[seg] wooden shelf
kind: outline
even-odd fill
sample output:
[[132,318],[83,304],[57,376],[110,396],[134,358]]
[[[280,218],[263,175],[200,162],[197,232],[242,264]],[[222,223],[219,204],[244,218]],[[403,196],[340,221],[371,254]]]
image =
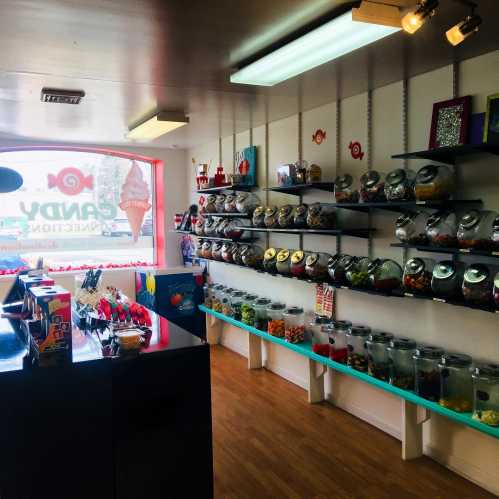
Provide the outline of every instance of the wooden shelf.
[[247,227],[235,227],[238,229],[254,232],[274,233],[301,235],[299,234],[308,235],[316,235],[341,236],[346,236],[364,238],[368,238],[370,233],[374,233],[375,229],[295,229],[291,228],[287,229],[271,228]]
[[399,243],[392,243],[390,247],[394,247],[408,249],[415,249],[420,251],[445,254],[449,254],[469,256],[474,256],[472,255],[499,258],[499,251],[495,251],[475,250],[471,249],[451,248],[433,246],[423,245],[414,245]]
[[319,183],[299,184],[287,186],[268,187],[263,190],[293,195],[300,196],[305,192],[311,190],[319,190],[329,192],[334,192],[334,182],[317,182]]
[[202,189],[198,189],[196,192],[200,194],[214,194],[225,191],[250,191],[258,187],[254,185],[248,185],[240,184],[238,185],[229,185],[218,187],[214,187]]
[[468,144],[464,145],[449,147],[443,147],[431,150],[413,152],[402,154],[392,155],[392,158],[397,159],[425,159],[435,161],[452,165],[456,164],[457,159],[465,158],[465,157],[473,155],[486,153],[487,154],[499,155],[499,145],[487,144],[481,144],[475,145]]
[[495,438],[499,438],[499,428],[486,425],[472,418],[470,413],[459,413],[441,406],[439,404],[420,397],[411,391],[401,389],[371,376],[325,357],[314,353],[310,342],[304,342],[295,344],[289,343],[282,339],[270,335],[266,332],[262,331],[219,313],[200,304],[199,309],[204,312],[257,336],[272,343],[277,344],[296,353],[328,367],[332,369],[357,379],[401,398],[443,416]]

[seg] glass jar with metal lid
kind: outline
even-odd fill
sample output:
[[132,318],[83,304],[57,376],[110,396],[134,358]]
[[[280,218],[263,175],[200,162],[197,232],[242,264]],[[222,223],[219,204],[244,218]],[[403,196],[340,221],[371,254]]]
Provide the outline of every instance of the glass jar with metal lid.
[[278,226],[278,208],[275,206],[270,206],[266,208],[265,213],[264,220],[264,224],[266,228],[277,228]]
[[460,248],[465,248],[485,250],[491,250],[493,247],[491,236],[496,218],[498,215],[496,212],[483,210],[471,210],[460,219],[457,234],[458,243]]
[[259,297],[254,294],[249,293],[244,296],[242,305],[241,306],[241,321],[245,324],[250,326],[254,326],[255,320],[255,310],[254,306]]
[[222,261],[222,249],[223,243],[219,241],[214,241],[212,245],[211,256],[212,259],[218,261]]
[[297,206],[294,210],[293,215],[293,224],[295,228],[306,228],[307,226],[308,206],[309,205],[303,204]]
[[456,247],[458,243],[457,238],[457,218],[455,212],[441,211],[431,215],[428,219],[426,226],[426,234],[430,245],[441,247]]
[[217,209],[216,208],[216,202],[217,196],[214,194],[209,194],[206,199],[205,212],[208,213],[216,213]]
[[409,201],[414,200],[414,187],[416,175],[414,171],[407,169],[407,170],[399,168],[390,172],[386,177],[385,186],[385,194],[388,201]]
[[294,252],[291,256],[290,273],[295,277],[301,277],[305,276],[306,260],[309,254],[309,253],[299,250]]
[[292,228],[294,223],[294,212],[295,206],[287,204],[279,208],[278,213],[278,223],[280,228]]
[[368,271],[371,260],[367,257],[358,257],[347,267],[345,268],[346,272],[346,280],[351,286],[365,288],[370,286],[369,273]]
[[202,245],[202,249],[201,254],[202,252],[202,257],[206,259],[211,259],[212,257],[212,242],[208,240],[205,240]]
[[233,254],[237,247],[236,243],[230,242],[226,242],[224,243],[223,243],[221,252],[222,260],[228,263],[232,263],[233,261]]
[[203,245],[203,241],[202,239],[198,239],[195,244],[195,256],[199,258],[202,258],[203,256],[203,249],[202,251]]
[[417,201],[440,200],[449,200],[455,191],[455,181],[454,174],[448,166],[444,165],[435,165],[429,164],[418,170],[415,183],[415,195]]
[[415,384],[415,370],[413,357],[416,351],[416,342],[410,338],[398,337],[391,340],[387,348],[390,361],[390,372],[389,383],[397,387],[408,390],[414,390]]
[[249,232],[244,230],[244,227],[249,227],[251,224],[249,220],[243,219],[234,218],[232,219],[226,219],[224,226],[224,237],[236,240],[244,239],[249,237]]
[[328,273],[333,283],[340,285],[347,283],[346,278],[346,268],[350,266],[352,262],[355,262],[355,257],[348,255],[344,254],[344,255],[339,254],[333,256],[328,263]]
[[304,341],[305,328],[305,321],[304,312],[302,308],[298,307],[291,307],[286,309],[284,313],[285,331],[285,341],[292,343],[298,343]]
[[426,345],[417,347],[413,357],[415,370],[415,391],[420,396],[431,401],[438,402],[441,390],[440,381],[439,364],[444,353],[443,349],[436,347]]
[[268,248],[265,252],[263,258],[263,270],[270,273],[277,273],[277,256],[281,249],[279,248]]
[[260,298],[255,301],[254,306],[255,314],[254,327],[261,331],[267,332],[268,326],[268,318],[267,309],[271,304],[271,300],[266,298]]
[[348,356],[348,346],[347,337],[353,324],[349,321],[345,321],[337,320],[332,323],[332,327],[329,330],[330,356],[331,360],[339,363],[346,364]]
[[204,231],[205,235],[211,237],[215,237],[216,235],[217,226],[220,220],[219,218],[214,217],[210,217],[206,219],[204,227]]
[[234,264],[241,265],[243,265],[242,255],[243,251],[249,246],[246,244],[239,244],[236,249],[233,253],[233,258]]
[[394,338],[394,334],[378,331],[370,334],[366,342],[366,346],[368,354],[368,374],[378,379],[388,382],[389,380],[389,376],[390,364],[388,351],[387,349],[391,340]]
[[234,288],[228,288],[223,292],[221,300],[222,306],[222,311],[221,313],[229,317],[232,317],[233,313],[232,311],[231,304],[232,293],[235,292]]
[[226,230],[229,225],[232,221],[228,219],[219,219],[217,225],[216,224],[215,236],[220,238],[224,238],[227,237],[226,234]]
[[447,298],[455,298],[462,297],[462,285],[464,273],[464,265],[460,262],[445,260],[437,263],[433,270],[431,285],[432,292],[438,297]]
[[194,231],[196,235],[201,236],[205,235],[204,234],[205,219],[204,218],[200,216],[197,221],[194,227]]
[[219,284],[214,286],[213,290],[212,305],[213,310],[220,313],[222,312],[222,299],[226,286],[222,285],[223,284]]
[[485,424],[492,426],[499,426],[499,364],[487,363],[476,365],[472,375],[473,381],[473,418]]
[[329,333],[328,327],[331,323],[331,318],[320,316],[315,316],[313,320],[308,325],[308,329],[312,339],[312,349],[314,353],[329,358],[330,354]]
[[253,226],[256,227],[265,227],[265,223],[264,223],[266,207],[261,205],[257,207],[256,207],[253,213],[252,220]]
[[368,357],[366,345],[366,341],[371,333],[371,329],[365,326],[353,325],[347,334],[347,349],[348,347],[347,365],[359,371],[367,372],[368,366]]
[[231,298],[231,304],[232,316],[235,320],[240,321],[241,321],[241,308],[244,301],[245,293],[241,291],[236,291],[232,293]]
[[315,203],[310,205],[308,209],[307,220],[307,226],[312,229],[331,229],[335,227],[335,222],[336,220],[334,206],[322,203]]
[[470,356],[456,353],[445,353],[442,357],[439,366],[441,391],[439,403],[442,406],[458,412],[471,412],[473,403],[472,368],[472,359]]
[[203,302],[206,307],[208,308],[212,308],[212,301],[214,284],[212,283],[205,283],[203,287],[204,302]]
[[396,226],[395,235],[399,241],[406,244],[417,245],[423,245],[427,244],[427,239],[426,230],[428,218],[428,214],[421,211],[415,212],[408,212],[399,216],[396,221]]
[[428,258],[411,258],[406,263],[404,270],[403,283],[404,281],[404,290],[409,293],[426,294],[431,293],[431,285],[433,273],[433,270],[436,264],[435,260]]
[[335,199],[337,203],[357,203],[359,200],[359,194],[357,182],[355,178],[350,174],[344,174],[336,178],[334,188],[334,193]]
[[359,192],[361,201],[366,203],[379,202],[386,202],[386,196],[384,191],[385,183],[383,174],[375,170],[370,170],[362,175],[360,179],[360,187]]
[[260,246],[256,245],[249,245],[246,250],[241,253],[243,264],[248,267],[259,269],[262,265],[264,252]]
[[289,275],[291,272],[290,267],[291,269],[291,259],[290,257],[294,250],[283,249],[277,254],[276,261],[276,269],[278,273],[285,275]]
[[267,331],[270,335],[281,338],[284,338],[285,334],[285,330],[284,313],[286,309],[286,305],[282,303],[277,303],[277,302],[269,305],[267,309],[268,325]]
[[252,214],[255,208],[260,205],[260,201],[258,197],[252,193],[244,192],[238,194],[236,198],[236,208],[239,213],[243,213]]
[[487,265],[475,263],[468,266],[465,270],[462,287],[462,291],[465,301],[476,305],[491,306],[493,301],[493,290],[494,282],[493,282],[495,271]]
[[219,213],[224,213],[225,211],[225,202],[226,196],[223,194],[218,194],[216,197],[215,204],[216,212]]
[[382,292],[390,292],[400,288],[401,286],[403,271],[399,264],[393,260],[387,259],[374,259],[369,265],[368,270],[371,287],[376,290]]
[[328,275],[328,263],[331,257],[331,255],[327,253],[312,253],[306,257],[306,264],[305,271],[307,276],[311,279],[319,281],[327,279]]
[[237,196],[234,194],[227,194],[225,198],[224,209],[225,213],[232,213],[237,212],[236,199]]

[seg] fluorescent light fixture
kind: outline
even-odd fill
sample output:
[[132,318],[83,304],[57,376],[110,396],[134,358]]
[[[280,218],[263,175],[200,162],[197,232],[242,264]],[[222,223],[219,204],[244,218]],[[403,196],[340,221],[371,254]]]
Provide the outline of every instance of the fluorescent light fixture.
[[397,27],[353,21],[351,10],[280,48],[234,73],[229,79],[233,83],[267,86],[271,86],[298,75],[392,34],[400,30],[400,25]]
[[162,135],[170,132],[189,123],[189,118],[182,113],[174,112],[161,112],[141,123],[130,128],[126,137],[133,140],[152,140]]

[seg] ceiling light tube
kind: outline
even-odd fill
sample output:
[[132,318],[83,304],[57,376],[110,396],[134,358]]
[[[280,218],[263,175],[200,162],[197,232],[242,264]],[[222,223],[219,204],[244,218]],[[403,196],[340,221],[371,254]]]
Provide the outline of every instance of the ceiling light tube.
[[428,18],[434,15],[435,11],[439,4],[438,0],[422,0],[419,5],[417,9],[409,12],[402,18],[402,27],[408,34],[413,34],[420,29],[422,25],[426,22]]
[[126,137],[132,140],[152,140],[160,136],[170,132],[189,123],[189,118],[183,113],[162,111],[138,125],[131,126]]
[[454,46],[458,45],[468,37],[479,30],[479,26],[482,22],[481,16],[475,15],[470,15],[472,16],[467,16],[464,20],[454,26],[446,32],[446,37],[449,43]]
[[272,86],[344,55],[399,31],[400,27],[389,26],[353,21],[351,10],[302,36],[243,68],[231,75],[230,81],[234,83],[267,86]]

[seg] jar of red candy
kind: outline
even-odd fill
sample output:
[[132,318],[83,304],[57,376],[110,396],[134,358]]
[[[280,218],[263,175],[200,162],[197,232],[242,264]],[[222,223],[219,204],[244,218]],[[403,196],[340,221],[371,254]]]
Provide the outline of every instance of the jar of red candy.
[[331,360],[344,364],[346,364],[348,355],[347,335],[352,327],[352,323],[348,321],[342,321],[338,320],[333,322],[329,330],[330,356]]
[[290,270],[291,274],[296,277],[301,277],[305,276],[306,272],[305,273],[306,265],[306,259],[308,255],[302,250],[298,250],[293,253],[291,257],[291,261]]
[[320,316],[316,316],[309,324],[309,328],[308,328],[312,338],[312,349],[315,354],[321,355],[325,357],[329,357],[330,352],[329,336],[328,327],[331,322],[329,318]]
[[431,285],[434,268],[436,264],[434,260],[429,258],[412,258],[407,261],[404,270],[404,274],[403,278],[405,291],[410,293],[427,294],[431,294]]
[[287,309],[284,313],[285,331],[285,341],[292,343],[299,343],[304,341],[305,326],[305,322],[304,313],[303,309],[299,307],[292,307]]
[[368,270],[371,286],[376,290],[382,292],[390,292],[397,289],[401,286],[403,271],[398,263],[390,259],[375,259],[370,264]]
[[385,183],[383,174],[375,170],[370,170],[362,175],[360,180],[361,186],[359,191],[361,200],[363,202],[382,202],[386,201],[386,198],[384,190]]
[[353,176],[349,174],[345,174],[336,178],[335,182],[334,193],[335,199],[337,203],[357,203],[359,200],[359,195],[358,186],[356,180]]

